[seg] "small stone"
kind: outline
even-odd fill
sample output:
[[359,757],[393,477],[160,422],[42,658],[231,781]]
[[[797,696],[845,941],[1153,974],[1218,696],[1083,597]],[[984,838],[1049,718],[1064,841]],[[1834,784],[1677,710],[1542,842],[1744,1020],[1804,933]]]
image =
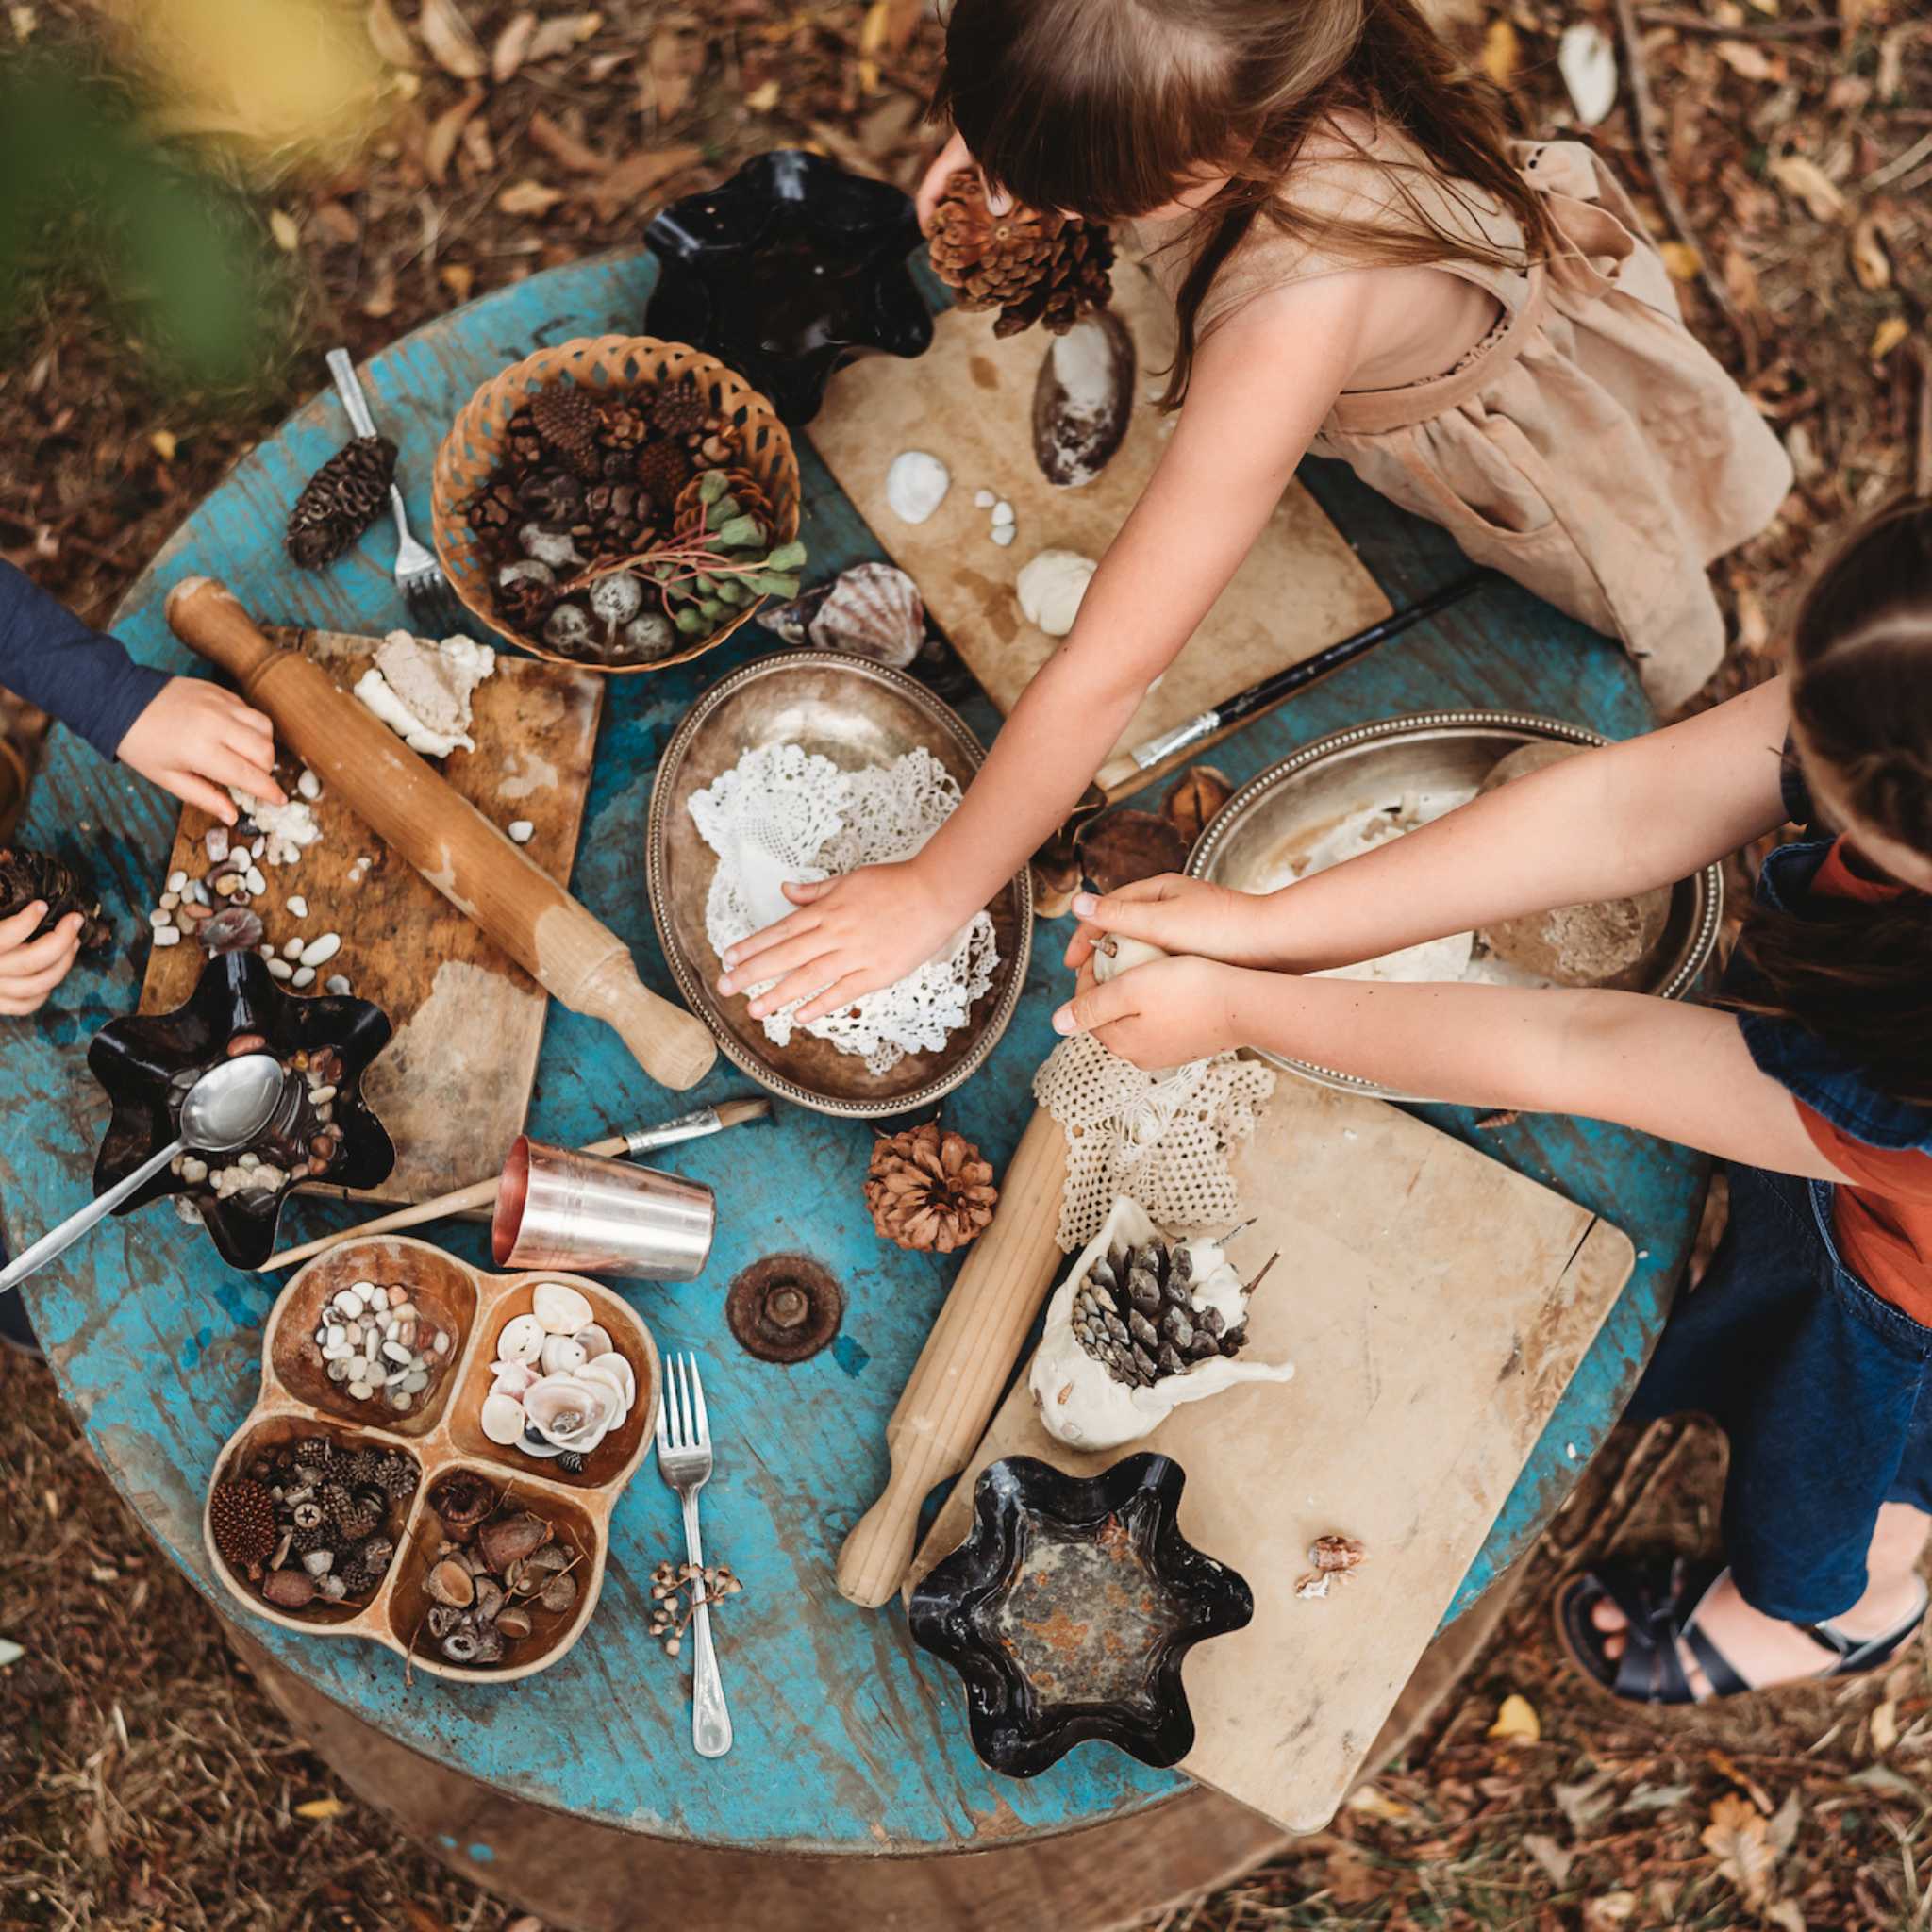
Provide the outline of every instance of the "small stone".
[[178,895],[188,885],[188,875],[185,870],[177,869],[170,874],[166,882],[166,890]]
[[180,904],[180,894],[171,891],[165,891],[160,895],[159,905],[165,910],[172,911],[177,908]]
[[275,979],[285,981],[291,980],[294,969],[288,961],[279,958],[268,960],[268,969]]
[[349,995],[351,989],[351,983],[345,975],[338,974],[329,976],[325,982],[325,990],[329,994],[340,996]]
[[534,824],[527,820],[518,820],[510,823],[507,828],[508,835],[512,841],[520,845],[526,844],[534,835]]
[[178,927],[172,924],[164,924],[155,927],[152,936],[153,944],[161,948],[171,947],[180,942],[182,935]]
[[302,920],[308,916],[308,908],[306,897],[299,895],[291,895],[287,902],[288,909],[291,915]]
[[1002,525],[995,525],[991,532],[991,541],[997,545],[1004,547],[1009,546],[1015,541],[1016,525],[1008,524]]
[[975,491],[974,500],[975,507],[982,509],[991,509],[998,500],[991,490],[981,488]]
[[329,930],[306,945],[299,956],[302,965],[309,967],[319,967],[334,958],[341,945],[341,934]]
[[183,1157],[180,1167],[180,1177],[190,1185],[196,1185],[206,1180],[209,1172],[208,1162],[196,1156],[188,1155]]
[[291,974],[291,982],[293,987],[299,990],[307,987],[314,981],[316,975],[314,968],[304,966],[295,969]]
[[210,862],[219,864],[229,857],[231,840],[228,828],[220,824],[208,828],[204,835],[204,847]]
[[1000,499],[994,503],[991,512],[991,523],[995,527],[1013,525],[1016,521],[1016,514],[1013,506],[1008,500]]
[[304,938],[297,936],[287,941],[281,949],[281,956],[292,960],[298,958],[307,941]]
[[313,801],[321,796],[322,789],[321,782],[312,770],[305,767],[298,777],[297,791],[304,800]]
[[258,895],[266,891],[266,878],[258,866],[251,865],[245,875],[245,882],[250,895]]
[[367,1400],[373,1392],[372,1386],[367,1382],[359,1379],[349,1382],[347,1393],[356,1400]]

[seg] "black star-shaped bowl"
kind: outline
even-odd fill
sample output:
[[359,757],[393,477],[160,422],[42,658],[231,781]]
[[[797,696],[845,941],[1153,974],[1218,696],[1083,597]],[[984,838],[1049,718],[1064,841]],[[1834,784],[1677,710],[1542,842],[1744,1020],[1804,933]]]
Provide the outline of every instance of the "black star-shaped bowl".
[[[347,996],[304,996],[282,988],[258,955],[248,951],[211,958],[186,1005],[167,1014],[124,1016],[102,1028],[89,1046],[89,1067],[111,1100],[112,1114],[95,1162],[94,1186],[97,1196],[175,1138],[182,1088],[175,1077],[207,1069],[223,1058],[234,1035],[258,1032],[285,1062],[298,1049],[334,1048],[343,1060],[332,1118],[342,1129],[341,1147],[325,1178],[329,1187],[370,1188],[386,1178],[394,1165],[394,1145],[361,1094],[362,1075],[392,1034],[389,1018],[373,1003]],[[203,1218],[223,1257],[238,1269],[255,1269],[274,1251],[281,1206],[295,1183],[292,1178],[275,1191],[202,1199]],[[122,1215],[160,1197],[187,1191],[181,1177],[165,1169],[118,1210]]]
[[720,359],[766,395],[786,424],[805,424],[816,414],[834,370],[858,354],[874,351],[910,358],[924,352],[933,338],[933,319],[908,270],[908,257],[924,242],[911,200],[889,184],[850,174],[821,156],[782,149],[754,158],[726,183],[666,206],[647,227],[644,240],[660,259],[659,280],[648,305],[649,325],[655,335],[691,345]]
[[1090,1479],[1075,1478],[1032,1457],[1013,1457],[990,1464],[975,1485],[972,1535],[916,1586],[908,1607],[914,1641],[955,1668],[965,1686],[973,1743],[985,1763],[1006,1774],[1032,1777],[1085,1740],[1105,1740],[1152,1767],[1172,1766],[1191,1748],[1196,1732],[1182,1683],[1181,1661],[1194,1643],[1246,1626],[1253,1615],[1253,1596],[1243,1577],[1187,1542],[1175,1521],[1186,1473],[1164,1455],[1141,1452]]

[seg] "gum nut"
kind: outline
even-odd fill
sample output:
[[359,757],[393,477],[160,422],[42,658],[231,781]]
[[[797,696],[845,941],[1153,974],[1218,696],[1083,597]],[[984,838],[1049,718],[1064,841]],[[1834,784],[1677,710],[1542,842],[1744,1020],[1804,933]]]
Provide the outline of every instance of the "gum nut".
[[573,1336],[592,1322],[594,1311],[589,1300],[575,1289],[558,1282],[541,1282],[534,1288],[531,1312],[544,1334]]
[[479,1424],[486,1439],[500,1446],[513,1446],[523,1433],[525,1424],[525,1410],[519,1399],[497,1389],[485,1398],[480,1407]]
[[889,507],[899,519],[912,525],[924,523],[935,512],[947,493],[951,478],[946,465],[933,454],[919,450],[906,450],[894,458],[887,470],[885,491]]
[[545,1374],[567,1374],[583,1367],[589,1358],[585,1350],[574,1338],[561,1335],[549,1335],[544,1339],[541,1357],[541,1365]]
[[590,590],[590,603],[593,614],[608,625],[615,626],[625,623],[639,614],[642,600],[642,588],[638,578],[627,573],[617,573],[598,579]]
[[546,1329],[535,1313],[527,1313],[511,1318],[498,1336],[497,1358],[502,1361],[534,1364],[539,1360]]
[[626,1411],[636,1399],[636,1377],[627,1359],[613,1349],[606,1354],[589,1360],[578,1372],[579,1377],[604,1381],[619,1395]]
[[444,1559],[432,1567],[425,1580],[425,1593],[438,1604],[458,1608],[469,1606],[475,1594],[474,1579],[463,1565],[453,1559]]
[[537,1371],[529,1364],[522,1361],[498,1360],[491,1366],[496,1393],[518,1400],[538,1378]]
[[608,1333],[599,1324],[593,1323],[577,1333],[574,1339],[582,1351],[585,1363],[612,1352],[613,1344]]
[[589,614],[582,606],[566,601],[558,605],[544,624],[542,634],[545,642],[561,652],[582,651],[593,645],[595,635]]

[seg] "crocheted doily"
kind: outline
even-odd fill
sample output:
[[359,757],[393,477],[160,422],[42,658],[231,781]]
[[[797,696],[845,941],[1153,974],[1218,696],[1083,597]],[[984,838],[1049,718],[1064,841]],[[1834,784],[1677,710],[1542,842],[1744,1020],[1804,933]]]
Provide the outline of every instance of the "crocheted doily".
[[1069,1169],[1057,1240],[1063,1252],[1072,1252],[1094,1238],[1117,1195],[1132,1198],[1161,1228],[1191,1232],[1239,1219],[1238,1192],[1227,1163],[1232,1145],[1252,1134],[1258,1112],[1274,1091],[1276,1074],[1266,1066],[1227,1052],[1158,1073],[1148,1073],[1113,1055],[1090,1035],[1076,1034],[1061,1042],[1035,1075],[1034,1095],[1064,1130]]
[[[817,881],[870,864],[900,861],[920,850],[960,802],[958,783],[932,754],[920,747],[886,765],[850,773],[794,743],[752,749],[709,787],[692,793],[688,805],[700,834],[720,858],[707,901],[707,934],[718,953],[795,911],[781,889],[786,882]],[[942,1049],[948,1036],[967,1023],[974,1002],[989,990],[999,963],[991,919],[983,909],[912,974],[805,1027],[805,1031],[865,1060],[874,1074],[887,1074],[907,1053]],[[781,1047],[791,1043],[796,1000],[762,1021],[768,1038]],[[774,983],[769,979],[746,990],[755,993]]]

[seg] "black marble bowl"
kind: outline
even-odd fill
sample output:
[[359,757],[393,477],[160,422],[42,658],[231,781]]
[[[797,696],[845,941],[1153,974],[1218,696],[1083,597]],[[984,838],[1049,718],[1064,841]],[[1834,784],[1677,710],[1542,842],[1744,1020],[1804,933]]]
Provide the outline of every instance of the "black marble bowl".
[[916,1586],[908,1607],[914,1641],[957,1670],[966,1689],[972,1740],[984,1763],[1007,1775],[1034,1776],[1085,1740],[1105,1740],[1152,1767],[1172,1766],[1191,1750],[1196,1732],[1182,1683],[1181,1661],[1194,1643],[1247,1625],[1253,1614],[1253,1595],[1242,1577],[1186,1541],[1175,1519],[1186,1473],[1164,1455],[1141,1452],[1090,1479],[1075,1478],[1032,1457],[1013,1457],[990,1464],[974,1487],[973,1533]]
[[911,200],[888,183],[851,175],[822,156],[784,149],[754,158],[724,184],[668,205],[650,224],[643,239],[660,260],[659,277],[647,310],[653,334],[690,344],[721,360],[764,394],[787,425],[806,424],[817,413],[832,373],[851,358],[870,351],[917,357],[932,342],[933,319],[908,268],[908,257],[924,242]]
[[[344,1133],[336,1161],[325,1179],[329,1187],[370,1188],[387,1178],[396,1158],[391,1139],[360,1093],[362,1074],[391,1037],[390,1019],[373,1003],[346,996],[305,996],[284,989],[259,956],[250,951],[211,958],[186,1005],[167,1014],[125,1016],[103,1027],[89,1046],[89,1066],[111,1101],[112,1114],[95,1162],[94,1190],[99,1195],[175,1138],[181,1092],[175,1076],[206,1069],[222,1058],[231,1037],[242,1032],[260,1033],[272,1052],[285,1060],[298,1049],[334,1048],[343,1062],[332,1116]],[[273,1253],[282,1203],[296,1182],[292,1179],[276,1191],[202,1199],[203,1217],[223,1257],[236,1268],[255,1269]],[[166,1168],[115,1212],[124,1214],[158,1198],[186,1191],[186,1183]]]

